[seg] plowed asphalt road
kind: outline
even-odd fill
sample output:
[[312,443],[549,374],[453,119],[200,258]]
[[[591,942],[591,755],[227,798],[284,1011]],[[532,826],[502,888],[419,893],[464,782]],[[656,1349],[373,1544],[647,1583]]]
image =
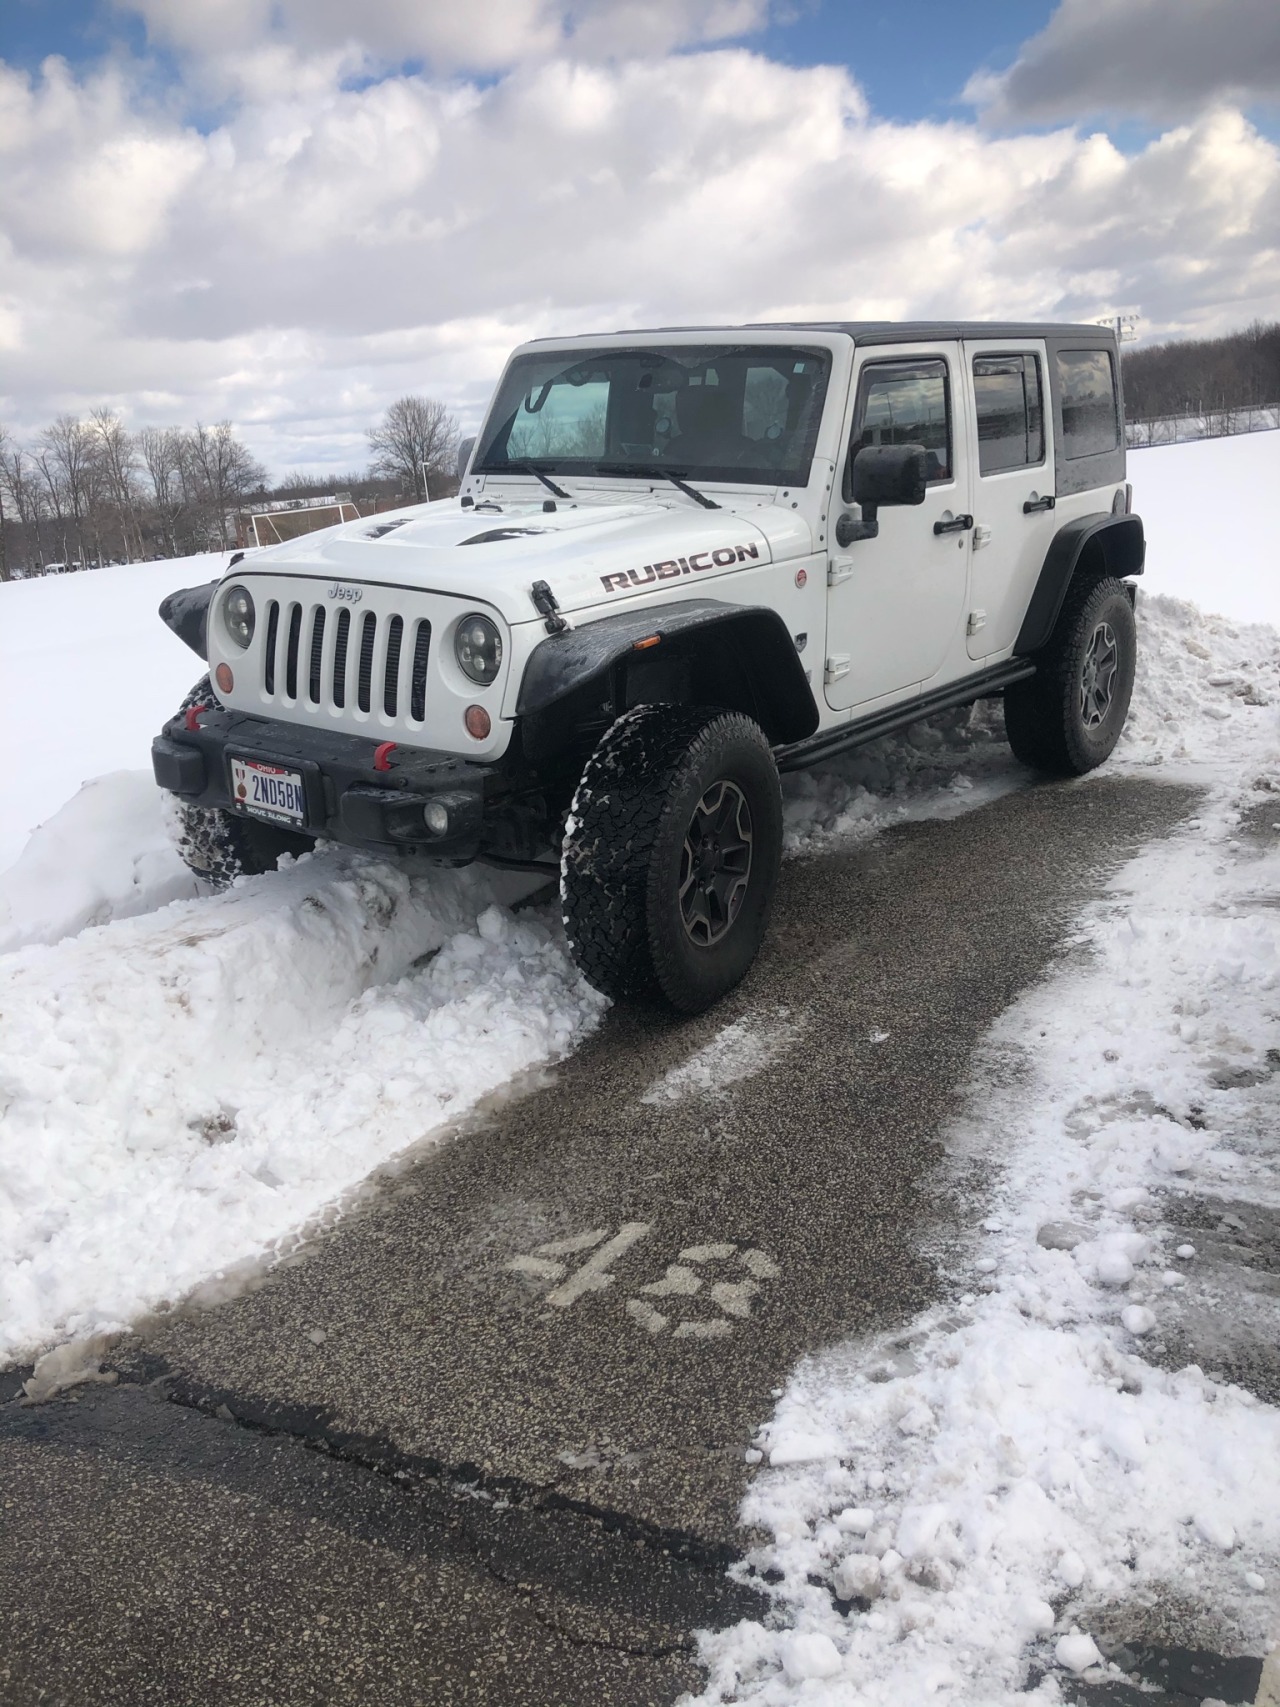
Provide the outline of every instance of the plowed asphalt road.
[[[920,1237],[948,1213],[931,1179],[974,1045],[996,1015],[1054,960],[1066,920],[1124,858],[1192,810],[1189,790],[1108,777],[1022,789],[962,818],[903,827],[862,850],[789,863],[765,954],[745,986],[713,1013],[682,1023],[647,1011],[613,1011],[597,1036],[543,1084],[507,1101],[407,1170],[298,1260],[231,1302],[151,1323],[110,1353],[119,1385],[84,1388],[42,1407],[0,1403],[0,1702],[85,1704],[508,1703],[567,1707],[669,1703],[698,1680],[690,1631],[756,1610],[756,1595],[725,1580],[723,1565],[748,1543],[735,1518],[751,1469],[744,1454],[790,1369],[806,1350],[908,1317],[937,1295]],[[774,1059],[718,1097],[645,1098],[659,1079],[741,1019]]]

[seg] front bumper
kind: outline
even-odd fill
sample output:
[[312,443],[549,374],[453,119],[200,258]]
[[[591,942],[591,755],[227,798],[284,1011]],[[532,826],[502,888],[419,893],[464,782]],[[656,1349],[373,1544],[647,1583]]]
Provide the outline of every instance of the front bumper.
[[[457,863],[475,858],[484,844],[487,814],[507,793],[502,765],[473,762],[448,754],[396,744],[385,757],[386,770],[374,769],[378,741],[224,710],[212,709],[174,717],[152,744],[153,768],[157,783],[190,805],[220,809],[253,818],[235,798],[231,783],[231,755],[285,767],[302,775],[307,821],[299,833],[383,852],[411,851]],[[424,810],[431,801],[446,806],[449,827],[439,836],[426,828]]]

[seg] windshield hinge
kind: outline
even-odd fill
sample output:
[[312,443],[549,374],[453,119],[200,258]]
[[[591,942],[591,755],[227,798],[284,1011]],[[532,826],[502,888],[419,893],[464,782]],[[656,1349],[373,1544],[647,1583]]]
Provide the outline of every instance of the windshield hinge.
[[530,596],[535,608],[545,619],[546,632],[551,636],[564,631],[569,626],[567,620],[558,614],[559,610],[558,602],[548,583],[544,580],[539,580],[532,585]]

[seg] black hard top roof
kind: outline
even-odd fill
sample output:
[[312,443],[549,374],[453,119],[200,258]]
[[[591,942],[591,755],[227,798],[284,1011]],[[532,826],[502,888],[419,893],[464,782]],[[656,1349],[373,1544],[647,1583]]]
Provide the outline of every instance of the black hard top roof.
[[[721,325],[689,325],[631,329],[589,336],[625,337],[696,333],[718,336],[746,331],[784,333],[790,335],[817,332],[843,334],[862,344],[939,341],[961,339],[1065,337],[1115,338],[1112,328],[1095,324],[997,321],[867,321],[823,321]],[[571,338],[542,338],[533,341],[550,343],[573,342]]]

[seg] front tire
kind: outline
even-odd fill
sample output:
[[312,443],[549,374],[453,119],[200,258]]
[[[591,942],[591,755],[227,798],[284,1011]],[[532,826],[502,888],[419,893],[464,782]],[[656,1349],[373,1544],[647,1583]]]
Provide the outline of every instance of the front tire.
[[[216,808],[198,807],[173,796],[173,839],[178,854],[191,872],[218,892],[229,888],[238,877],[275,871],[281,855],[309,852],[314,846],[313,838]],[[221,705],[207,675],[192,688],[179,707],[179,715],[198,707],[217,708]]]
[[626,713],[606,733],[584,770],[566,828],[562,865],[562,899],[566,932],[575,961],[593,986],[615,999],[656,995],[681,1013],[697,1013],[711,1006],[746,975],[763,940],[781,859],[782,807],[777,771],[767,739],[759,726],[738,712],[653,704]]
[[1128,593],[1120,581],[1111,577],[1071,586],[1050,639],[1039,656],[1036,676],[1007,688],[1004,697],[1006,732],[1015,756],[1030,766],[1056,775],[1082,775],[1100,765],[1113,751],[1125,724],[1133,688],[1137,650],[1136,621]]

